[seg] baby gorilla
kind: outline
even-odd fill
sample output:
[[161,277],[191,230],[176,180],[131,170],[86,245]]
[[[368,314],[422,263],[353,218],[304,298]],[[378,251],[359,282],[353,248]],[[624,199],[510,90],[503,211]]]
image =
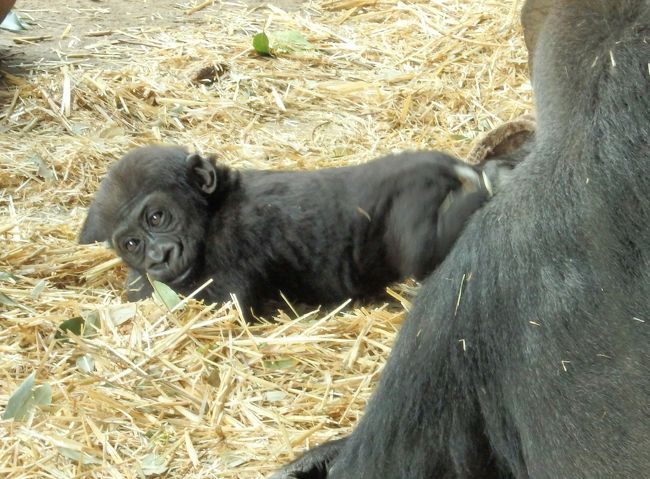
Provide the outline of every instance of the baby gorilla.
[[313,304],[326,304],[375,295],[392,282],[411,276],[421,279],[434,269],[451,247],[467,218],[489,197],[489,187],[477,169],[440,152],[410,152],[386,156],[363,165],[307,171],[234,170],[180,147],[148,146],[131,151],[110,169],[91,205],[79,238],[81,244],[106,240],[129,267],[128,298],[133,301],[151,295],[151,287],[144,275],[165,283],[181,294],[190,294],[212,277],[213,281],[197,295],[208,302],[226,301],[234,293],[247,320],[267,299],[278,298],[281,290],[290,300]]

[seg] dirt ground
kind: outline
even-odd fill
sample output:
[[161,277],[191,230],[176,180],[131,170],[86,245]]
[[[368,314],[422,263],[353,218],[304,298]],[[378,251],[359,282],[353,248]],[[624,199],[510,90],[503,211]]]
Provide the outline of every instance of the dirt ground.
[[[204,23],[206,15],[217,15],[221,9],[258,9],[269,2],[252,0],[227,2],[216,1],[196,11],[192,8],[205,3],[200,1],[150,0],[51,0],[45,2],[35,0],[18,0],[15,9],[30,28],[22,32],[5,32],[0,34],[0,56],[3,66],[14,73],[23,69],[38,69],[57,68],[63,59],[67,64],[74,63],[101,62],[102,46],[111,43],[137,43],[135,35],[166,28],[182,28],[187,25]],[[298,0],[276,0],[269,3],[288,11],[296,11],[309,3]],[[90,52],[99,52],[101,55],[91,55]]]

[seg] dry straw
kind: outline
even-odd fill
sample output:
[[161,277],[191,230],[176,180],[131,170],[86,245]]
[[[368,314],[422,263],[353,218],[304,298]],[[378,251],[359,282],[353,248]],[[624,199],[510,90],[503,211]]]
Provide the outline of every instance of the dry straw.
[[[4,74],[0,119],[0,406],[33,370],[38,384],[50,383],[53,395],[51,406],[33,410],[23,422],[0,421],[0,476],[7,478],[134,478],[165,471],[162,477],[260,478],[304,448],[349,432],[360,416],[378,378],[413,293],[404,285],[391,290],[385,303],[297,313],[288,307],[271,323],[245,327],[232,305],[206,306],[192,301],[181,311],[170,314],[150,300],[131,307],[121,302],[123,267],[102,246],[80,247],[74,242],[83,214],[106,168],[132,146],[158,141],[177,143],[218,155],[222,162],[239,167],[312,168],[361,163],[388,151],[412,148],[439,148],[464,157],[478,135],[530,109],[530,90],[516,2],[453,0],[410,2],[387,0],[342,0],[306,3],[296,10],[199,0],[178,5],[176,27],[149,25],[120,32],[81,31],[72,23],[65,35],[91,36],[95,42],[79,52]],[[264,59],[250,52],[251,37],[261,30],[299,30],[316,48],[312,51]],[[55,342],[57,324],[94,311],[101,321],[100,334]]]

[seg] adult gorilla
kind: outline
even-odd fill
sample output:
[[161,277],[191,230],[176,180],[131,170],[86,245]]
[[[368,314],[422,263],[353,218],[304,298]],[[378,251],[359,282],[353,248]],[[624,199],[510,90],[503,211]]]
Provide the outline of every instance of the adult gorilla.
[[448,257],[425,283],[401,332],[367,412],[349,438],[311,450],[273,477],[374,479],[489,478],[650,478],[650,189],[648,137],[650,133],[650,0],[527,0],[523,19],[528,45],[534,48],[533,77],[538,125],[535,148],[496,197],[473,217]]

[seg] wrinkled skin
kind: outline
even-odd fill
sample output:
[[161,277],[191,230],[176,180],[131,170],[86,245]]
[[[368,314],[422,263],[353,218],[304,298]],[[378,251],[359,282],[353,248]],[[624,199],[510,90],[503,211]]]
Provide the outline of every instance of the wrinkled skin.
[[[284,171],[233,170],[178,147],[149,146],[131,151],[112,168],[100,186],[81,231],[80,242],[108,241],[130,268],[127,283],[130,300],[137,300],[152,293],[146,276],[165,283],[186,296],[211,279],[212,283],[198,294],[198,298],[214,303],[229,300],[234,293],[247,320],[268,299],[277,298],[280,290],[292,301],[314,304],[338,303],[348,298],[368,298],[381,292],[389,283],[411,276],[422,278],[444,258],[470,215],[491,196],[480,170],[440,152],[410,152],[386,156],[363,165],[306,172]],[[512,169],[517,160],[505,159],[492,172],[495,184],[499,182],[499,171]]]
[[326,447],[311,451],[274,475],[274,479],[299,478],[307,470],[311,479],[597,479],[650,477],[650,291],[650,191],[648,135],[650,128],[650,41],[650,2],[643,0],[528,0],[524,7],[524,26],[529,47],[533,49],[533,83],[537,112],[537,127],[533,151],[512,171],[507,186],[471,217],[445,261],[425,280],[397,340],[363,418],[333,457]]

